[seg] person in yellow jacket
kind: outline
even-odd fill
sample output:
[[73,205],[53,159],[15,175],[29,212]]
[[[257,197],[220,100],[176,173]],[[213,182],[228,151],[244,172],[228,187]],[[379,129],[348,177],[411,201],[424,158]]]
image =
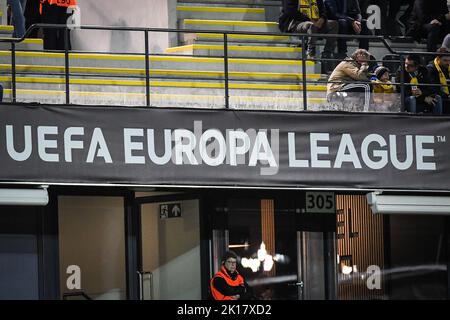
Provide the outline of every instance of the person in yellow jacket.
[[210,281],[210,287],[212,298],[215,300],[247,300],[253,298],[253,294],[251,289],[242,276],[237,270],[237,255],[232,251],[227,251],[222,259],[222,264],[220,269]]
[[[49,24],[61,24],[66,25],[69,16],[68,9],[77,5],[76,0],[41,0],[41,8],[42,22]],[[49,50],[65,50],[64,29],[56,29],[44,28],[44,49]],[[69,32],[68,43],[68,49],[71,50],[70,38],[70,34]]]
[[373,98],[375,103],[378,104],[388,106],[394,103],[396,99],[396,95],[392,94],[395,92],[395,88],[390,79],[391,78],[389,69],[383,66],[378,66],[374,71],[374,75],[370,78],[371,82],[373,91]]
[[394,93],[395,89],[390,80],[390,73],[389,69],[383,66],[380,66],[375,69],[374,74],[374,75],[371,79],[374,94],[375,93]]

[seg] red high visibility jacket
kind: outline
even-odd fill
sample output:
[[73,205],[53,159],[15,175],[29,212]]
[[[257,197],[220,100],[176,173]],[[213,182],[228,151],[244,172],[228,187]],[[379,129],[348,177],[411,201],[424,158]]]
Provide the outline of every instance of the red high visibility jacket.
[[76,0],[40,0],[40,6],[39,11],[42,16],[42,4],[46,2],[51,5],[55,5],[68,8],[69,7],[76,6]]
[[244,286],[244,279],[239,273],[234,281],[228,274],[224,266],[221,267],[221,268],[214,276],[210,281],[211,294],[215,300],[236,300],[235,298],[231,296],[227,296],[219,292],[214,286],[213,282],[216,277],[219,277],[224,279],[228,285],[233,287]]
[[41,0],[41,2],[47,2],[51,5],[56,4],[54,5],[65,7],[75,6],[76,4],[76,0]]

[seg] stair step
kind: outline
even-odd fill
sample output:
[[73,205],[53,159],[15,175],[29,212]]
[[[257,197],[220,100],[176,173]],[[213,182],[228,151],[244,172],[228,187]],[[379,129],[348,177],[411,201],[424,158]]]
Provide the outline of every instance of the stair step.
[[[145,106],[146,97],[144,93],[110,92],[99,91],[95,92],[87,91],[71,91],[70,95],[71,103],[78,104],[132,106]],[[223,95],[205,94],[187,94],[165,93],[151,93],[150,97],[152,105],[160,107],[177,107],[214,108],[224,108],[224,99]],[[303,100],[301,96],[289,97],[238,95],[230,96],[230,107],[236,109],[254,109],[285,110],[296,111],[303,110]],[[43,90],[19,89],[17,92],[17,100],[21,102],[33,102],[38,100],[44,103],[62,104],[65,103],[65,92],[60,90]],[[308,99],[308,104],[310,108],[320,109],[327,105],[325,97],[312,97]],[[7,101],[11,100],[11,89],[4,89],[4,100]]]
[[[71,78],[83,78],[90,79],[94,75],[101,77],[121,77],[122,80],[125,77],[129,79],[145,76],[145,70],[141,69],[97,68],[69,67]],[[225,76],[223,71],[182,70],[169,70],[159,69],[161,70],[152,69],[150,72],[150,77],[155,78],[180,79],[204,79],[223,80]],[[303,75],[296,73],[278,73],[256,72],[244,72],[232,71],[228,73],[231,80],[276,81],[293,81],[297,82],[302,80]],[[22,65],[16,65],[16,72],[20,73],[17,76],[36,75],[42,74],[46,76],[50,74],[56,77],[65,77],[65,71],[64,67],[58,66],[44,66]],[[3,74],[11,72],[11,65],[0,65],[0,70]],[[321,74],[306,74],[308,80],[316,80],[321,79]]]
[[[70,66],[78,67],[107,68],[120,68],[145,69],[145,55],[139,55],[94,54],[83,53],[69,53]],[[150,69],[189,70],[216,71],[224,71],[224,58],[176,56],[151,56],[149,57],[150,63]],[[234,58],[229,58],[228,63],[229,71],[252,72],[300,73],[302,69],[302,62],[298,60],[266,59]],[[17,51],[16,58],[17,65],[35,65],[58,66],[64,66],[64,53],[57,53],[33,51]],[[11,64],[11,53],[8,51],[0,51],[0,64]],[[314,73],[316,63],[312,61],[306,61],[307,74]]]
[[9,25],[0,25],[0,33],[4,38],[6,34],[7,35],[12,35],[12,34],[14,31],[14,27]]
[[[286,36],[255,35],[228,34],[227,37],[228,42],[237,43],[249,44],[268,45],[268,46],[276,44],[288,44],[296,42],[299,43],[298,38],[297,41],[294,37]],[[216,42],[223,43],[224,39],[223,34],[217,33],[186,33],[182,35],[181,40],[184,44],[205,43],[207,44]]]
[[205,19],[218,20],[223,19],[241,21],[247,20],[252,21],[265,21],[265,8],[253,8],[231,7],[207,6],[197,6],[193,5],[189,6],[179,5],[177,7],[177,16],[178,20],[189,19]]
[[[302,49],[297,47],[275,46],[258,46],[236,45],[228,45],[227,52],[229,57],[242,57],[265,58],[290,59],[301,59],[302,55]],[[167,53],[172,53],[189,55],[200,56],[224,56],[224,46],[220,44],[192,44],[182,46],[169,48],[164,51]]]
[[[152,80],[150,82],[150,87],[194,88],[224,89],[226,84],[221,80],[196,80],[188,79],[173,81],[169,79]],[[70,85],[91,86],[109,86],[132,87],[139,87],[143,89],[146,83],[145,79],[140,80],[116,79],[106,79],[92,78],[88,79],[82,78],[70,78]],[[246,81],[236,81],[229,81],[229,89],[257,90],[265,90],[302,91],[304,86],[296,84],[265,83]],[[16,85],[25,84],[39,85],[42,89],[43,86],[53,87],[53,85],[65,85],[65,77],[30,77],[18,76],[16,79]],[[326,91],[326,86],[322,84],[310,84],[306,86],[308,91]],[[0,76],[0,82],[7,83],[11,81],[11,76]]]
[[278,23],[274,22],[260,21],[245,21],[223,20],[190,19],[185,19],[180,21],[180,28],[184,29],[199,30],[218,30],[225,31],[258,32],[275,33],[279,33]]
[[[36,51],[43,50],[43,40],[41,39],[27,38],[22,41],[23,42],[17,43],[16,44],[16,50],[23,50]],[[0,50],[11,50],[11,43],[7,42],[0,42]]]

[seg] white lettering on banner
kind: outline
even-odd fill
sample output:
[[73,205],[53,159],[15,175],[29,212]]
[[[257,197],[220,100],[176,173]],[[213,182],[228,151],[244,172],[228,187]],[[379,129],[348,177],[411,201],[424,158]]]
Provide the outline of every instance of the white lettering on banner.
[[[249,151],[251,143],[248,135],[243,130],[237,131],[231,130],[227,130],[228,132],[227,136],[229,137],[228,141],[230,158],[229,162],[231,166],[237,166],[238,162],[238,156],[243,156]],[[242,142],[238,145],[238,141]],[[243,163],[238,163],[241,164]]]
[[[193,132],[185,129],[174,129],[175,152],[174,153],[175,159],[174,163],[177,165],[189,164],[194,165],[198,165],[198,162],[193,152],[196,148],[197,142],[196,138]],[[186,161],[183,160],[183,155],[187,156],[186,157]]]
[[147,132],[148,140],[147,138],[148,149],[148,153],[151,161],[156,164],[158,165],[162,165],[167,164],[170,160],[172,155],[171,152],[171,130],[167,129],[164,129],[164,153],[161,157],[156,154],[155,138],[154,133],[154,129],[148,129]]
[[374,161],[369,155],[369,146],[373,143],[377,143],[381,147],[385,147],[387,144],[385,139],[381,135],[375,134],[369,134],[363,141],[361,145],[361,155],[364,162],[369,168],[376,170],[381,169],[387,165],[388,161],[388,155],[386,150],[373,150],[373,156],[379,158],[379,161]]
[[[220,131],[216,129],[209,129],[201,136],[199,144],[200,153],[201,157],[207,165],[213,166],[217,166],[223,164],[226,156],[226,143],[225,139]],[[219,145],[217,154],[215,158],[208,154],[207,147],[207,141],[210,139],[215,139]]]
[[132,142],[132,137],[144,137],[144,129],[138,129],[124,128],[124,147],[125,163],[136,164],[145,164],[145,156],[135,156],[132,154],[134,150],[143,150],[143,142]]
[[413,139],[411,135],[407,135],[405,138],[406,146],[405,154],[406,154],[405,160],[402,162],[399,161],[397,157],[397,140],[395,135],[389,135],[390,156],[391,160],[392,163],[395,168],[399,170],[406,170],[411,167],[412,164],[414,159],[413,150]]
[[310,136],[311,159],[311,166],[317,168],[330,168],[331,164],[329,160],[319,160],[318,156],[321,155],[329,154],[329,147],[327,146],[325,147],[321,146],[323,147],[318,146],[318,142],[321,141],[329,141],[329,134],[327,133],[311,133]]
[[[249,162],[249,166],[256,166],[258,161],[268,161],[270,167],[278,167],[276,162],[269,143],[266,132],[258,132],[256,137],[255,144],[251,153]],[[260,150],[262,146],[263,150],[261,152]]]
[[12,125],[6,125],[6,139],[7,151],[9,155],[13,160],[18,161],[23,161],[27,160],[30,156],[32,151],[32,143],[31,130],[31,126],[24,126],[24,147],[22,152],[17,152],[14,146],[14,133]]
[[45,135],[58,135],[58,127],[54,126],[39,126],[37,130],[38,134],[38,152],[40,157],[43,161],[50,162],[59,162],[59,154],[51,154],[47,153],[46,149],[57,149],[57,140],[47,140]]
[[72,150],[75,149],[83,149],[83,141],[73,141],[71,136],[76,135],[80,136],[84,135],[84,128],[80,127],[73,127],[65,130],[64,135],[65,158],[66,163],[67,162],[72,162]]
[[[287,142],[280,144],[279,129],[226,129],[222,130],[211,128],[203,131],[201,121],[194,121],[194,130],[182,129],[123,128],[123,160],[126,165],[151,163],[160,166],[166,165],[170,161],[176,165],[204,165],[216,167],[221,165],[259,167],[261,175],[275,175],[279,169],[279,147],[283,145],[287,146],[286,155],[282,158],[288,168],[363,169],[379,170],[388,167],[402,171],[410,169],[421,171],[437,171],[434,146],[443,143],[432,135],[398,135],[392,134],[385,136],[375,133],[365,135],[345,133],[336,136],[326,132],[313,132],[304,134],[300,137],[297,132],[287,132]],[[101,128],[94,128],[89,141],[86,132],[92,130],[84,127],[69,127],[62,129],[56,126],[40,126],[34,127],[30,125],[16,126],[9,124],[4,127],[6,143],[0,147],[6,146],[5,154],[15,161],[21,162],[39,159],[45,162],[56,162],[77,163],[79,158],[86,156],[86,163],[92,163],[100,157],[104,163],[114,163]]]
[[[362,161],[368,168],[376,170],[382,169],[389,164],[389,160],[393,167],[399,170],[405,170],[410,169],[414,161],[414,149],[413,136],[409,135],[404,136],[405,142],[405,160],[399,161],[397,152],[398,148],[396,135],[389,135],[389,148],[386,150],[387,144],[386,139],[378,134],[369,134],[362,140],[360,153]],[[316,168],[331,168],[329,148],[325,143],[330,141],[330,137],[329,133],[310,133],[310,151],[311,167]],[[358,169],[362,168],[362,164],[352,138],[351,134],[342,134],[339,143],[339,147],[336,154],[333,168],[341,168],[344,162],[351,163],[354,169]],[[432,159],[435,154],[434,149],[430,148],[425,148],[423,144],[435,144],[435,136],[417,135],[415,138],[416,162],[416,169],[421,171],[428,170],[436,171],[436,164]],[[296,159],[296,148],[295,133],[288,131],[289,167],[308,168],[309,166],[308,160],[300,160]],[[377,143],[380,148],[372,150],[372,154],[369,154],[370,144]],[[377,162],[372,158],[378,158]],[[318,159],[320,154],[322,159]],[[425,158],[429,158],[426,163]]]
[[[94,159],[94,157],[100,157],[104,158],[105,163],[113,163],[113,161],[106,143],[106,141],[103,134],[101,129],[99,128],[95,128],[92,135],[91,142],[86,162],[89,163],[93,163]],[[96,156],[97,147],[98,147],[98,151]]]
[[[334,166],[334,168],[341,168],[343,162],[349,162],[353,163],[353,166],[358,169],[362,168],[361,164],[359,159],[355,148],[350,134],[343,134],[341,138],[341,140],[337,154]],[[350,153],[346,153],[346,150],[350,151],[348,152]]]
[[[69,127],[65,129],[63,137],[64,150],[62,153],[58,148],[57,139],[50,139],[48,135],[58,135],[59,129],[55,126],[40,126],[36,128],[38,154],[40,159],[46,162],[60,162],[60,154],[63,154],[64,161],[69,163],[74,162],[72,154],[74,149],[84,150],[85,144],[84,137],[85,131],[85,127]],[[16,151],[17,147],[15,143],[15,137],[19,136],[14,134],[14,126],[10,125],[6,125],[6,146],[8,155],[15,161],[25,161],[29,159],[32,153],[33,139],[32,127],[28,125],[23,126],[24,139],[23,144],[23,151]],[[102,157],[106,163],[112,163],[113,161],[107,146],[106,141],[100,128],[95,128],[93,132],[87,157],[86,163],[93,163],[95,157]],[[55,153],[49,153],[46,149],[56,149]],[[79,136],[80,138],[76,140],[72,137]]]
[[425,163],[424,161],[424,157],[433,157],[434,155],[434,150],[432,149],[425,149],[423,148],[423,144],[428,143],[426,144],[434,143],[434,136],[429,136],[417,135],[416,138],[416,147],[417,169],[420,170],[436,170],[436,166],[435,163]]
[[292,167],[300,167],[305,168],[309,167],[309,161],[307,160],[300,160],[296,159],[295,137],[295,133],[289,131],[288,136],[288,140],[289,160],[289,166]]

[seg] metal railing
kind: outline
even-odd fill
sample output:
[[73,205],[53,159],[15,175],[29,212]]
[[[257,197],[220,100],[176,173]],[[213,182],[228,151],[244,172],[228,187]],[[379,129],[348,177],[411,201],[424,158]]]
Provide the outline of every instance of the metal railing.
[[[143,32],[145,39],[145,88],[146,106],[151,107],[150,82],[150,53],[149,34],[152,32],[162,33],[193,34],[208,34],[213,33],[222,35],[223,43],[223,55],[207,57],[222,58],[224,66],[224,102],[225,108],[230,108],[230,98],[229,91],[230,87],[229,70],[229,52],[228,45],[230,41],[230,35],[270,36],[286,36],[300,39],[297,45],[301,45],[302,49],[301,61],[302,69],[301,83],[303,90],[303,110],[308,110],[308,102],[307,87],[308,83],[329,83],[329,81],[324,82],[314,81],[308,81],[306,68],[307,64],[306,50],[305,50],[308,38],[313,37],[324,39],[332,38],[339,39],[368,39],[374,41],[381,42],[386,49],[392,54],[399,56],[399,60],[389,62],[399,62],[401,76],[400,83],[395,82],[394,85],[401,85],[401,104],[403,110],[405,103],[404,99],[405,85],[411,85],[404,83],[403,73],[404,63],[404,57],[411,53],[425,55],[433,55],[433,53],[425,52],[402,52],[393,50],[384,36],[371,36],[330,34],[311,34],[285,33],[255,32],[247,32],[212,30],[182,29],[158,28],[123,27],[105,26],[93,26],[89,25],[79,27],[74,30],[92,30],[138,32]],[[23,41],[32,32],[36,29],[43,28],[59,29],[64,31],[65,46],[64,55],[65,95],[65,104],[70,105],[70,53],[87,53],[84,51],[69,50],[68,45],[69,33],[70,29],[65,25],[51,24],[33,24],[26,32],[22,38],[1,38],[0,42],[9,42],[11,46],[11,84],[12,90],[11,99],[13,103],[17,102],[17,67],[16,62],[17,44]],[[313,61],[342,61],[337,59],[316,59]],[[92,74],[76,74],[83,76],[92,76]],[[151,54],[154,55],[163,55],[161,54]],[[136,76],[138,79],[142,76]]]

